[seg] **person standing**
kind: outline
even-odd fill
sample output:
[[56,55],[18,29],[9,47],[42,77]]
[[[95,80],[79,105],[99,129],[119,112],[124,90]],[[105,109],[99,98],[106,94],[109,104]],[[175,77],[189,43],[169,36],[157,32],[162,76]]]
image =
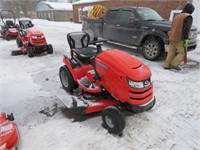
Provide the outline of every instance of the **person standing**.
[[172,24],[171,29],[168,33],[170,43],[169,45],[169,49],[167,57],[164,65],[164,69],[172,69],[181,70],[181,68],[179,66],[179,65],[183,60],[184,56],[186,56],[186,50],[188,46],[189,38],[189,36],[193,20],[192,16],[191,15],[195,9],[192,3],[187,3],[183,9],[181,13],[174,17]]

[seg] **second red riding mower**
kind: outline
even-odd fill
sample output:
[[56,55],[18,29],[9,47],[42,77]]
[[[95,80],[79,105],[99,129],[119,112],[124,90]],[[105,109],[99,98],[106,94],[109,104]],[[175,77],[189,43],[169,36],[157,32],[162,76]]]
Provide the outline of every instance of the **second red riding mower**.
[[35,52],[36,53],[43,52],[47,52],[48,54],[52,54],[53,52],[53,48],[51,44],[47,44],[46,39],[43,33],[39,30],[35,28],[31,28],[34,26],[31,21],[32,20],[26,19],[20,19],[19,22],[20,29],[19,31],[19,35],[16,40],[17,46],[20,48],[21,52],[19,51],[14,51],[13,50],[12,55],[25,54],[27,53],[29,57],[34,57]]
[[[61,101],[65,104],[69,111],[75,113],[88,114],[102,111],[102,118],[104,126],[110,133],[116,134],[121,133],[125,126],[125,120],[121,111],[126,110],[137,113],[149,110],[155,105],[155,98],[153,94],[153,84],[151,78],[151,72],[148,66],[143,63],[134,57],[126,53],[116,49],[102,51],[101,47],[102,41],[99,40],[91,42],[88,34],[83,32],[74,32],[67,35],[68,42],[70,46],[71,57],[64,56],[63,61],[65,65],[60,68],[59,74],[62,85],[66,91],[72,93],[72,99],[68,99],[60,97]],[[88,46],[93,43],[96,47]]]
[[[13,11],[11,10],[1,10],[0,12],[1,20],[3,24],[1,26],[1,30],[0,34],[1,33],[0,37],[8,40],[15,38],[14,39],[18,36],[18,26],[16,24],[16,19]],[[10,19],[5,19],[5,18],[9,18]]]
[[19,142],[20,138],[18,129],[17,125],[12,121],[14,121],[14,117],[12,113],[8,115],[7,116],[4,112],[0,114],[0,150],[9,150],[14,149],[14,146],[16,150],[17,149],[17,145]]

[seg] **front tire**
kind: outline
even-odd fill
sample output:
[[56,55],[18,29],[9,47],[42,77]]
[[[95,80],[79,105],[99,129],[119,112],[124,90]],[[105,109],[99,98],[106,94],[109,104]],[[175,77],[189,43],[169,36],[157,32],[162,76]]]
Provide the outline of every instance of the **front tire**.
[[125,121],[124,117],[120,111],[115,107],[111,106],[110,106],[108,107],[107,107],[103,110],[102,115],[103,124],[105,128],[110,132],[108,133],[118,134],[122,132],[122,131],[125,127]]
[[18,37],[17,36],[16,41],[18,48],[22,47],[23,45],[23,44],[20,38]]
[[48,54],[52,54],[53,52],[53,48],[51,44],[50,43],[47,47],[47,52]]
[[161,54],[163,46],[162,47],[162,43],[155,39],[148,39],[143,43],[142,48],[142,50],[144,58],[148,59],[146,60],[151,60],[151,61],[155,60],[159,58]]
[[72,75],[69,70],[68,70],[66,66],[62,66],[60,69],[59,74],[60,80],[63,87],[67,92],[74,92],[72,91],[78,87],[78,85],[74,80]]
[[30,58],[33,57],[34,57],[34,48],[32,47],[27,47],[27,53]]

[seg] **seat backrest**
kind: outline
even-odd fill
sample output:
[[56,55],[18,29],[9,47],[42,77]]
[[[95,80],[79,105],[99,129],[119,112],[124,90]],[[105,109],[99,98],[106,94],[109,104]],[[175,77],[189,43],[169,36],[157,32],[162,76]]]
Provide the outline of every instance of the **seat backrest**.
[[84,32],[73,32],[68,34],[67,33],[67,38],[69,45],[71,49],[76,49],[88,47],[90,39],[90,37],[88,33]]
[[34,24],[31,24],[33,23],[29,20],[20,20],[19,22],[20,28],[25,29],[30,28],[34,26]]
[[14,26],[14,25],[13,21],[9,20],[7,20],[5,24],[7,24],[5,25],[9,27],[13,26]]

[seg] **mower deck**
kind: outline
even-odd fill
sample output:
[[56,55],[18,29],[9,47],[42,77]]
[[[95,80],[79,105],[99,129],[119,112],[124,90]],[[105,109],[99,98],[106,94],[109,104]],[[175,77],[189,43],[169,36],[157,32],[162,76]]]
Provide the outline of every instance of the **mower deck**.
[[[94,99],[85,99],[86,96],[82,95],[78,97],[76,96],[68,97],[67,99],[66,95],[60,95],[56,97],[65,105],[69,112],[70,111],[72,113],[89,114],[95,112],[99,112],[103,110],[105,108],[109,106],[118,106],[118,103],[114,100],[110,98]],[[93,97],[96,98],[98,97]]]

